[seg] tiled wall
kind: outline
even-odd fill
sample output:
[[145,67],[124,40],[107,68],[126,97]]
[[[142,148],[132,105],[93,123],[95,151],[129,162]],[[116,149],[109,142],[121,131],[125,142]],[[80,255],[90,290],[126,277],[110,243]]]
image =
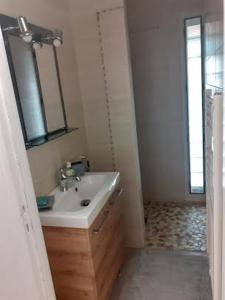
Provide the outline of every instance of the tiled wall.
[[89,156],[91,160],[93,170],[111,170],[115,169],[121,171],[122,183],[124,190],[122,199],[126,238],[128,246],[139,247],[144,245],[144,222],[142,196],[139,165],[134,107],[133,94],[127,38],[127,31],[123,5],[123,1],[101,1],[81,0],[75,2],[71,0],[71,19],[73,23],[74,37],[77,56],[82,97],[84,105],[85,121],[87,133],[88,149]]
[[223,19],[223,0],[205,0],[204,5],[205,41],[205,53],[206,57],[205,68],[206,75],[205,79],[206,83],[206,88],[214,90],[219,91],[223,89],[223,37],[224,31],[223,26],[224,28]]
[[92,1],[86,0],[84,1],[70,1],[71,21],[75,38],[74,43],[77,56],[80,82],[83,103],[85,114],[85,120],[88,145],[88,152],[92,167],[95,171],[102,170],[112,170],[113,166],[113,160],[108,158],[111,157],[111,141],[109,129],[110,125],[108,115],[108,109],[106,103],[106,95],[103,71],[102,68],[102,58],[100,52],[99,36],[96,12],[101,8],[110,8],[113,1],[115,6],[121,5],[121,0],[111,1]]
[[0,0],[0,13],[15,17],[19,15],[25,15],[30,23],[51,29],[59,28],[63,30],[64,34],[64,43],[62,47],[57,49],[60,67],[60,71],[66,109],[69,125],[75,127],[79,127],[80,129],[66,136],[60,138],[47,144],[31,149],[27,151],[34,183],[36,194],[38,195],[50,192],[57,184],[57,171],[62,165],[66,161],[70,159],[78,159],[81,154],[86,154],[86,141],[84,125],[83,110],[81,101],[79,84],[77,74],[77,66],[75,58],[71,32],[68,15],[68,7],[65,1],[57,0],[43,1],[45,0],[32,0],[28,1],[22,0]]
[[185,63],[184,40],[184,18],[203,14],[203,0],[176,0],[172,1],[154,0],[127,0],[129,34],[131,47],[132,68],[133,72],[139,148],[144,201],[167,201],[204,200],[204,196],[189,195],[187,128],[187,119],[185,85]]

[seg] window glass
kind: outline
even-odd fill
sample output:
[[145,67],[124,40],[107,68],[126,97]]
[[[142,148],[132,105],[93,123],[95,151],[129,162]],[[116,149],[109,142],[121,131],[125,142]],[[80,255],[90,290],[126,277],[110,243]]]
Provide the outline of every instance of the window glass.
[[191,193],[204,193],[204,172],[203,127],[203,112],[202,97],[203,93],[202,86],[202,59],[201,26],[201,18],[193,18],[185,21],[186,31],[186,53],[187,75],[187,83],[188,105],[188,114],[189,144],[189,155],[190,183]]

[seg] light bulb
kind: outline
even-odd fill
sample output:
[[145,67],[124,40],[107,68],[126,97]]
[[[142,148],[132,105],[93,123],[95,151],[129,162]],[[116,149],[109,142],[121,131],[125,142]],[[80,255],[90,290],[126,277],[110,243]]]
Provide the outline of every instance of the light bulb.
[[62,43],[61,39],[57,38],[56,37],[53,41],[53,45],[56,47],[60,47]]
[[42,48],[42,46],[43,46],[41,42],[37,41],[34,41],[32,45],[35,50],[39,50],[38,49]]
[[27,43],[31,43],[32,39],[33,38],[31,33],[27,34],[22,34],[21,36],[23,40]]

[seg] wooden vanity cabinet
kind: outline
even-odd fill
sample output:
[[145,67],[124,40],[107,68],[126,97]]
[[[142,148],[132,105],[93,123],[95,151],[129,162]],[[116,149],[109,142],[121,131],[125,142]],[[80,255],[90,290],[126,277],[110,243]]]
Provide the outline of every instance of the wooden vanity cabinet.
[[122,188],[117,188],[114,192],[101,211],[90,228],[88,229],[65,228],[59,227],[49,227],[43,226],[43,230],[56,294],[57,300],[108,300],[110,296],[113,284],[123,263],[124,257],[124,239],[123,235],[120,204],[122,197]]

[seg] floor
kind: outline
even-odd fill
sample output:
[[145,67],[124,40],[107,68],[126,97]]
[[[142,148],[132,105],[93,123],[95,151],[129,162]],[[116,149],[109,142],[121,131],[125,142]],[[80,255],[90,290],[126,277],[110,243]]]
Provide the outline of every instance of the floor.
[[208,266],[206,254],[201,253],[195,253],[183,251],[161,250],[154,250],[150,248],[144,248],[146,249],[135,250],[127,261],[115,286],[110,300],[212,300],[210,285],[210,280],[208,274]]
[[206,208],[202,205],[180,205],[176,203],[170,203],[150,202],[145,206],[146,228],[146,246],[156,249],[173,249],[195,251],[206,251]]

